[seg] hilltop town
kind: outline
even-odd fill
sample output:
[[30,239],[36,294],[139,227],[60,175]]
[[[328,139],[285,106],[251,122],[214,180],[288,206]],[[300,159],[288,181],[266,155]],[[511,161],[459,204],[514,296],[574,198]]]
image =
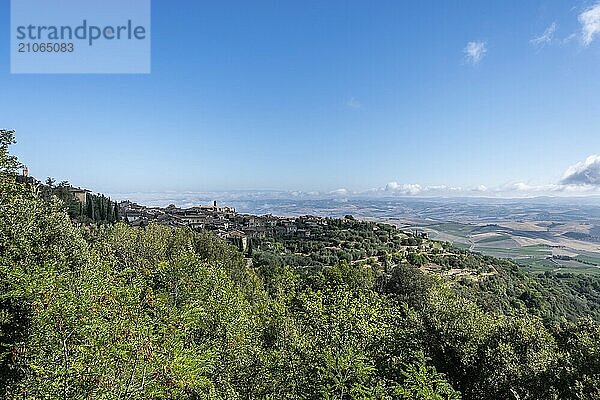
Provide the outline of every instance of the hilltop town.
[[486,265],[483,271],[478,268],[455,268],[455,263],[449,262],[448,257],[457,257],[459,252],[448,243],[428,240],[428,233],[403,231],[389,224],[369,221],[360,221],[349,215],[342,218],[334,218],[314,216],[282,217],[269,214],[260,216],[237,213],[234,207],[219,206],[216,201],[209,205],[181,208],[171,205],[165,208],[143,206],[130,201],[123,201],[118,204],[122,220],[132,226],[144,227],[152,223],[174,227],[188,227],[201,232],[210,232],[236,246],[248,259],[261,263],[264,258],[280,257],[283,264],[297,267],[330,266],[343,262],[367,266],[383,270],[403,263],[417,265],[424,272],[435,274],[451,279],[466,277],[475,278],[480,275],[490,273]]
[[[195,206],[190,208],[180,208],[174,205],[163,208],[159,207],[149,207],[129,201],[123,201],[118,204],[119,214],[122,220],[132,226],[146,226],[151,222],[174,227],[189,227],[198,231],[209,231],[222,238],[238,246],[241,251],[246,252],[252,240],[257,241],[268,238],[291,236],[298,238],[310,238],[315,231],[320,231],[334,219],[320,216],[283,217],[269,214],[261,216],[237,213],[234,207],[221,206],[215,201],[210,205]],[[420,233],[419,237],[426,238],[428,234]],[[347,219],[353,219],[350,215]]]

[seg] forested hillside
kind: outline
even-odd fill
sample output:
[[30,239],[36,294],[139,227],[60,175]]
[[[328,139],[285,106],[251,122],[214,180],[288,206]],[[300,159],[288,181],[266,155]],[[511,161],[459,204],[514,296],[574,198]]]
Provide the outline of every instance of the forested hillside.
[[348,263],[370,269],[377,278],[378,291],[383,291],[393,277],[395,269],[400,266],[416,267],[427,274],[443,278],[456,291],[477,303],[483,310],[506,315],[516,315],[523,313],[539,316],[547,325],[567,320],[573,321],[587,315],[600,322],[600,277],[548,272],[541,275],[525,274],[515,263],[457,249],[449,243],[429,240],[418,233],[404,232],[388,224],[360,221],[348,216],[343,219],[319,219],[308,217],[298,219],[297,223],[300,229],[310,229],[311,235],[307,237],[299,237],[295,234],[279,235],[261,240],[254,240],[252,251],[254,265],[268,269],[275,265],[287,265],[299,270],[317,270],[342,263]]
[[[43,196],[38,185],[17,183],[15,176],[19,163],[8,151],[15,138],[11,131],[0,131],[0,397],[8,399],[476,399],[600,399],[600,326],[597,321],[597,282],[550,275],[541,278],[525,275],[514,264],[457,251],[431,242],[438,251],[427,251],[415,237],[389,237],[361,222],[346,220],[335,222],[348,236],[339,240],[360,244],[374,233],[382,248],[415,244],[407,254],[362,254],[338,255],[325,233],[309,240],[279,239],[254,251],[252,264],[236,249],[210,234],[153,225],[144,228],[94,223],[76,227],[70,220],[65,204],[55,196]],[[425,268],[429,264],[476,271],[475,278],[453,279]]]

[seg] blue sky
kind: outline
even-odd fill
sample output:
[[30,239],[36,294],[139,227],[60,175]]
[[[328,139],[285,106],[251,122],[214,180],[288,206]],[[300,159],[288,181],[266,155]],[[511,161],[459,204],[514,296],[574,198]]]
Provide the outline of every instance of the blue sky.
[[[600,152],[600,36],[595,1],[463,1],[459,2],[339,1],[292,1],[213,2],[153,0],[152,7],[152,73],[147,75],[11,75],[9,65],[9,31],[3,28],[0,47],[0,126],[17,130],[19,144],[14,149],[36,177],[52,176],[103,192],[151,191],[294,190],[326,192],[342,188],[354,193],[379,188],[409,194],[453,188],[509,188],[533,192],[559,185],[567,168],[572,167],[584,178],[598,169],[600,159],[587,157]],[[9,4],[4,0],[0,9],[0,26],[9,26]],[[597,181],[565,182],[595,187]]]

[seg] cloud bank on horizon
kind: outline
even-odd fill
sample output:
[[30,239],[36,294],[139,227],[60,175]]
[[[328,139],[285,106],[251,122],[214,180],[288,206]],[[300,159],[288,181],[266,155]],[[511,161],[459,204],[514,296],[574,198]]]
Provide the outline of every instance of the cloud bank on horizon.
[[530,184],[525,182],[515,182],[493,187],[482,185],[474,187],[460,187],[444,185],[423,185],[416,183],[400,183],[396,181],[389,182],[385,186],[363,191],[353,191],[343,188],[325,192],[313,191],[284,191],[280,190],[252,191],[203,192],[186,191],[182,192],[126,193],[110,193],[113,198],[137,201],[149,206],[166,206],[171,203],[184,207],[211,203],[215,198],[221,201],[232,202],[280,200],[299,199],[308,200],[312,199],[351,198],[355,197],[370,198],[393,197],[484,197],[507,198],[524,198],[544,196],[562,197],[600,195],[600,155],[591,155],[584,160],[567,168],[559,182],[541,185]]
[[446,195],[465,196],[520,197],[543,196],[541,195],[556,196],[600,195],[600,155],[590,155],[586,159],[567,168],[559,182],[545,185],[536,185],[523,182],[516,182],[489,188],[483,185],[471,188],[440,186],[424,186],[417,184],[403,184],[396,182],[389,182],[382,191],[393,194],[408,196],[441,196]]

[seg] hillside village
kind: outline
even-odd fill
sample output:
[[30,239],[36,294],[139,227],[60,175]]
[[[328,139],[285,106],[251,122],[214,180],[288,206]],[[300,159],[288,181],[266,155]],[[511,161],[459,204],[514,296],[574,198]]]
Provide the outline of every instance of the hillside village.
[[409,263],[419,266],[425,272],[456,278],[467,275],[476,275],[482,272],[471,268],[457,269],[451,268],[445,257],[456,255],[456,250],[447,243],[431,241],[425,232],[406,232],[388,224],[355,220],[350,214],[342,219],[313,216],[283,217],[268,214],[261,216],[237,213],[234,207],[218,205],[216,201],[209,205],[181,208],[171,205],[165,208],[144,206],[130,201],[123,201],[118,203],[121,219],[132,226],[146,226],[153,223],[174,227],[189,227],[197,231],[208,231],[234,245],[250,259],[260,260],[261,255],[280,257],[285,264],[300,267],[319,265],[334,265],[342,261],[380,268],[391,267],[400,263]]
[[280,257],[285,264],[300,267],[334,265],[342,261],[383,269],[402,264],[416,265],[423,272],[440,276],[453,281],[466,278],[475,280],[496,272],[486,265],[455,268],[464,256],[449,243],[429,240],[427,232],[403,230],[386,223],[359,221],[349,214],[343,219],[308,215],[297,217],[276,216],[271,214],[261,215],[241,214],[233,207],[219,204],[214,200],[212,204],[181,208],[173,204],[166,207],[148,207],[128,200],[116,202],[101,194],[93,194],[91,190],[74,186],[65,181],[55,185],[50,177],[45,184],[29,176],[25,168],[18,181],[38,185],[45,191],[63,199],[74,224],[78,226],[93,222],[101,223],[121,221],[133,227],[144,227],[152,223],[176,228],[187,227],[199,232],[210,232],[238,248],[247,258],[248,262],[255,262],[265,255]]
[[[428,255],[448,254],[449,244],[429,240],[426,232],[407,232],[385,223],[358,221],[350,215],[340,219],[308,215],[297,217],[276,216],[271,214],[255,215],[238,213],[234,207],[221,205],[214,201],[209,205],[201,205],[188,208],[180,208],[173,204],[166,207],[148,207],[128,200],[116,202],[101,194],[95,194],[90,190],[72,185],[66,181],[56,184],[51,177],[43,183],[30,176],[25,166],[21,175],[17,177],[19,182],[38,186],[44,196],[58,196],[64,203],[73,223],[78,226],[94,223],[112,223],[121,221],[133,227],[144,227],[152,223],[172,227],[187,227],[200,232],[210,232],[236,246],[242,253],[251,258],[254,250],[270,251],[278,247],[294,255],[296,259],[287,261],[292,265],[334,264],[344,260],[351,263],[366,263],[373,266],[393,265],[388,262],[390,257],[395,263],[409,260],[425,269]],[[348,232],[360,232],[359,237],[350,237]],[[306,263],[300,260],[299,256],[305,257]],[[318,254],[317,258],[306,256]],[[475,271],[461,271],[470,274]]]
[[405,231],[387,223],[360,221],[348,214],[344,219],[307,215],[298,217],[275,216],[271,214],[261,215],[241,214],[233,207],[219,204],[214,200],[212,204],[181,208],[173,204],[166,207],[148,207],[128,200],[116,202],[101,194],[93,194],[90,190],[72,185],[65,181],[55,185],[50,177],[45,184],[29,176],[25,168],[18,181],[38,185],[45,191],[63,199],[74,224],[79,226],[94,221],[102,223],[121,221],[133,227],[144,227],[152,223],[172,227],[187,227],[199,232],[210,232],[235,246],[252,262],[265,255],[280,257],[285,264],[300,267],[334,265],[342,261],[383,269],[390,268],[400,264],[416,265],[423,272],[440,276],[453,281],[466,278],[473,280],[496,273],[494,269],[484,265],[457,268],[458,260],[465,257],[449,243],[430,240],[426,231]]
[[210,231],[222,238],[237,245],[243,253],[248,250],[251,240],[259,240],[271,237],[290,235],[302,238],[310,237],[314,228],[326,226],[329,219],[315,216],[291,217],[282,217],[271,215],[257,216],[237,213],[234,207],[218,205],[215,200],[212,205],[197,206],[189,208],[181,208],[171,205],[165,208],[157,207],[148,207],[129,201],[123,201],[118,204],[120,217],[131,226],[146,226],[151,222],[174,227],[188,227],[200,231]]

